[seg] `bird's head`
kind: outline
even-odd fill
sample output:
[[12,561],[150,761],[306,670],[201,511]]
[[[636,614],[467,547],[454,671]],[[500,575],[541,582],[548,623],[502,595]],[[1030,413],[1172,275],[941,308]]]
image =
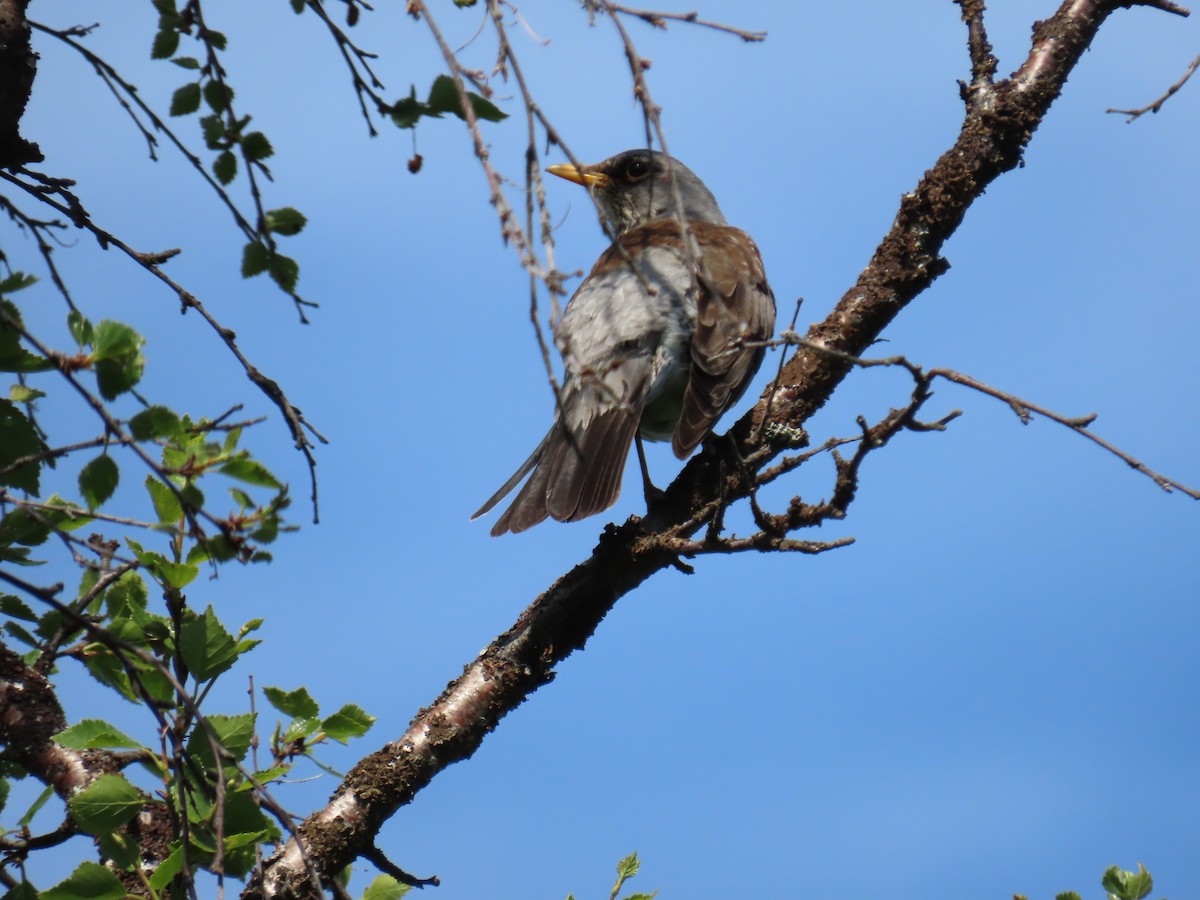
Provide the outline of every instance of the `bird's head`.
[[676,196],[671,184],[677,187],[683,218],[725,225],[726,221],[713,195],[696,175],[681,162],[658,151],[636,149],[623,152],[596,164],[579,167],[569,163],[549,166],[546,171],[591,189],[596,200],[619,234],[650,221],[672,217],[676,214]]

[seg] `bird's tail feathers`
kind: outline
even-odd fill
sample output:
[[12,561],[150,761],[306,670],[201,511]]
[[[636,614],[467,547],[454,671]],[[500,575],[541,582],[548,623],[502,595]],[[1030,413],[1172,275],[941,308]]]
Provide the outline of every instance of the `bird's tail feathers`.
[[553,432],[553,428],[543,439],[532,453],[499,489],[470,517],[472,522],[490,511],[513,490],[513,489],[540,461]]

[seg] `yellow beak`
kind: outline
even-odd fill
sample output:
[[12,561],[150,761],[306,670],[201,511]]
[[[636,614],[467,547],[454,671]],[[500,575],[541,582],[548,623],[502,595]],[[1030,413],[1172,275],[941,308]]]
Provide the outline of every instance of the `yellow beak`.
[[545,169],[549,173],[586,187],[602,187],[607,184],[609,180],[608,176],[601,173],[578,168],[572,163],[550,165]]

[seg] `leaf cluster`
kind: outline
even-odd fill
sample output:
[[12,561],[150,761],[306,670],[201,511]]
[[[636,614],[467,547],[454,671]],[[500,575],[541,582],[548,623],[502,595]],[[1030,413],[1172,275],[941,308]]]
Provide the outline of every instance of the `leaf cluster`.
[[[1136,871],[1124,870],[1115,864],[1111,866],[1104,872],[1100,883],[1105,891],[1105,900],[1144,900],[1153,891],[1153,880],[1150,873],[1140,861]],[[1082,896],[1073,890],[1057,894],[1055,900],[1083,900]],[[1028,900],[1024,895],[1016,894],[1013,900]]]

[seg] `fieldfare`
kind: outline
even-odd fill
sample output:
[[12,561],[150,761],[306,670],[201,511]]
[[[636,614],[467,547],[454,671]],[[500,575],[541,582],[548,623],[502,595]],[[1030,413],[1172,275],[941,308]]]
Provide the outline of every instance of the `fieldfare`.
[[554,424],[533,453],[472,518],[486,514],[527,475],[531,476],[491,530],[492,535],[523,531],[548,518],[572,522],[605,510],[617,500],[627,457],[635,435],[653,441],[670,441],[677,458],[685,459],[743,393],[764,358],[763,343],[773,335],[776,310],[758,249],[747,233],[728,225],[712,194],[695,174],[680,162],[657,151],[630,150],[591,166],[553,165],[547,171],[589,188],[616,236],[572,297],[553,333],[565,364]]

